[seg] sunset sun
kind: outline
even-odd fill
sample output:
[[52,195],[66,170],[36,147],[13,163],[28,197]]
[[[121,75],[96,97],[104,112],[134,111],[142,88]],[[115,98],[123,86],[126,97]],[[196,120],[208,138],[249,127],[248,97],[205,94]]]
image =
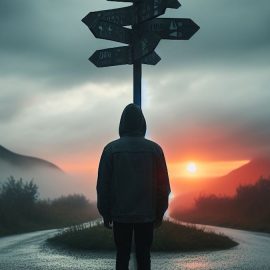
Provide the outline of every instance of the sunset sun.
[[186,167],[187,172],[191,174],[195,174],[197,171],[197,167],[195,163],[193,162],[189,162]]

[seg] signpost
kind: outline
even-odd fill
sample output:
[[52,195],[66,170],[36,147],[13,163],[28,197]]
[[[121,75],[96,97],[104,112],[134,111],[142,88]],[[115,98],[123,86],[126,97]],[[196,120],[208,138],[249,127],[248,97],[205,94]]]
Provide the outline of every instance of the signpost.
[[127,44],[130,44],[132,40],[132,30],[109,22],[98,20],[95,25],[93,25],[90,29],[96,38],[98,38],[110,40],[119,42]]
[[[91,12],[86,16],[82,20],[88,27],[95,37],[127,44],[126,46],[97,50],[89,59],[96,67],[105,67],[128,64],[133,64],[133,97],[134,103],[141,107],[141,88],[142,64],[152,65],[156,65],[161,59],[154,50],[158,45],[161,39],[176,40],[188,40],[199,30],[199,26],[190,19],[174,18],[157,18],[165,13],[167,8],[178,9],[181,5],[178,0],[107,0],[117,2],[132,2],[131,6],[109,10]],[[130,25],[131,28],[125,27]]]
[[98,67],[106,67],[120,65],[128,64],[132,64],[132,57],[131,48],[128,46],[124,46],[122,47],[118,47],[100,50],[97,50],[89,59],[92,63]]
[[180,40],[187,40],[191,38],[199,29],[199,26],[192,21],[191,19],[162,18],[158,18],[150,21],[148,21],[142,24],[143,29],[150,32],[155,32],[161,39]]
[[108,22],[114,23],[121,26],[125,26],[132,25],[136,23],[136,14],[134,6],[130,6],[128,7],[120,8],[116,9],[99,11],[95,12],[91,12],[85,17],[82,20],[89,28],[95,24],[97,20],[107,21]]
[[142,64],[152,65],[156,65],[161,59],[154,50],[152,53],[148,55],[143,58],[142,59]]

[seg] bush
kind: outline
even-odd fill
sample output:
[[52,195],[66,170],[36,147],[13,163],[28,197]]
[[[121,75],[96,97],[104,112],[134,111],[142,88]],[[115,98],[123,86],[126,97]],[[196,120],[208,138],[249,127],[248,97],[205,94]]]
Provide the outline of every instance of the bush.
[[254,185],[238,186],[235,197],[219,197],[215,195],[206,196],[202,196],[196,199],[195,208],[186,212],[178,212],[175,210],[171,215],[177,219],[190,222],[208,224],[233,227],[251,230],[270,232],[270,179],[260,178]]
[[24,181],[21,178],[17,180],[11,175],[2,185],[0,188],[0,235],[10,234],[35,230],[67,226],[80,223],[85,222],[98,217],[98,212],[96,207],[85,198],[85,196],[76,194],[65,196],[52,200],[40,200],[37,185],[32,181]]
[[13,229],[28,219],[32,219],[33,215],[34,207],[38,197],[38,187],[34,184],[33,180],[28,182],[24,182],[21,178],[17,181],[12,175],[3,184],[0,189],[0,219],[1,224],[12,229]]

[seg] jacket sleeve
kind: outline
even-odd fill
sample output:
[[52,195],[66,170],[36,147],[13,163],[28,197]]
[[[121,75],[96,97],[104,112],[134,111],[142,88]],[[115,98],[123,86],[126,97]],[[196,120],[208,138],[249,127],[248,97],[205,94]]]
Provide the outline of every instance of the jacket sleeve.
[[157,167],[157,186],[156,190],[157,192],[156,213],[156,218],[161,220],[168,207],[168,205],[169,195],[171,191],[168,174],[167,167],[164,154],[160,146],[158,150]]
[[103,218],[110,218],[111,216],[111,211],[110,207],[111,203],[110,204],[111,193],[112,171],[112,166],[111,157],[109,151],[104,148],[101,157],[98,170],[98,176],[96,188],[97,194],[97,207],[99,211]]

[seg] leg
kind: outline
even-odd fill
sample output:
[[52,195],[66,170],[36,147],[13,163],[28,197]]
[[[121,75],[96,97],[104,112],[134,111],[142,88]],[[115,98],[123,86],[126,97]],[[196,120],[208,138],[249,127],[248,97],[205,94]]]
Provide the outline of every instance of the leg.
[[116,260],[116,270],[128,270],[130,256],[131,248],[132,236],[133,228],[133,224],[127,223],[123,223],[113,222],[113,227],[114,239],[117,251]]
[[138,223],[134,224],[135,240],[136,252],[136,256],[137,260],[138,270],[150,270],[151,268],[150,252],[153,240],[153,228],[154,230],[153,222],[149,222],[151,223]]

